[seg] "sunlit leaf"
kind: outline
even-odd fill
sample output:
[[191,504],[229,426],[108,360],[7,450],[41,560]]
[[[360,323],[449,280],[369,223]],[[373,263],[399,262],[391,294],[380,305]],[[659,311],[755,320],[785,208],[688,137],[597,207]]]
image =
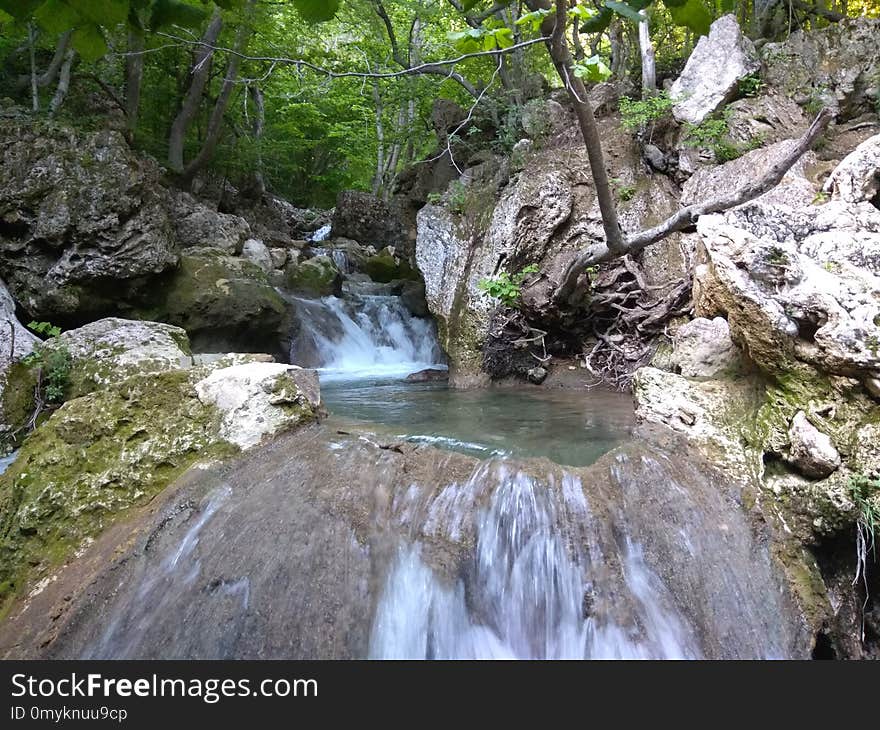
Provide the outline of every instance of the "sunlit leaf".
[[108,48],[102,34],[97,26],[92,25],[88,25],[76,29],[71,36],[71,43],[73,47],[85,61],[93,61],[99,59],[107,53]]
[[81,16],[71,5],[63,0],[48,0],[34,12],[34,18],[40,27],[51,34],[58,35],[74,28],[82,22]]
[[95,24],[107,27],[125,22],[129,11],[129,0],[73,0],[72,4],[76,7],[76,11],[85,18]]
[[704,4],[702,0],[687,0],[683,5],[671,7],[663,0],[669,10],[673,22],[677,25],[686,27],[698,35],[704,35],[708,34],[713,18],[711,14]]
[[605,6],[610,9],[615,13],[636,23],[640,23],[643,19],[638,10],[625,3],[614,0],[607,0]]
[[611,75],[611,70],[599,56],[592,56],[576,64],[573,68],[575,76],[585,81],[594,82],[601,82],[607,80]]
[[581,32],[589,34],[602,32],[607,29],[614,16],[614,12],[609,7],[603,7],[599,12],[599,14],[583,23],[580,28]]

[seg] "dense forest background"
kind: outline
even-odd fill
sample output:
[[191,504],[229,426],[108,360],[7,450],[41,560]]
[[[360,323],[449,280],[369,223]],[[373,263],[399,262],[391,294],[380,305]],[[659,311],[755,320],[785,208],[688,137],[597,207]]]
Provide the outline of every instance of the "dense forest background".
[[[437,147],[431,114],[437,98],[453,100],[492,127],[495,145],[510,149],[521,136],[522,111],[529,99],[560,83],[541,37],[541,22],[550,11],[539,3],[457,0],[0,0],[0,93],[40,114],[69,119],[82,126],[116,120],[135,146],[162,161],[183,187],[193,186],[207,173],[258,194],[268,190],[302,206],[332,206],[339,190],[355,187],[388,196],[401,172]],[[751,38],[779,38],[803,27],[820,27],[849,16],[880,15],[879,0],[628,0],[581,0],[570,4],[570,45],[586,81],[612,77],[633,99],[652,92],[678,73],[696,42],[713,18],[732,11]],[[657,69],[650,80],[645,78],[648,50]]]

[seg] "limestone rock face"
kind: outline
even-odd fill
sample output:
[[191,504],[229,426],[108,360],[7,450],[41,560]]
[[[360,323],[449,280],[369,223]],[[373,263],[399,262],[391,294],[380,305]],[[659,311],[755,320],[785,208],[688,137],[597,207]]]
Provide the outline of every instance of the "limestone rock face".
[[[553,145],[523,159],[521,171],[502,182],[498,191],[493,184],[466,185],[463,206],[426,205],[417,216],[416,263],[424,279],[429,310],[438,320],[441,343],[450,360],[450,382],[456,385],[484,384],[489,378],[482,370],[491,314],[498,303],[479,288],[480,281],[504,271],[513,274],[534,263],[542,274],[525,280],[521,298],[527,311],[542,314],[552,308],[551,293],[575,252],[605,238],[582,141],[559,137]],[[619,214],[624,229],[634,231],[673,212],[677,207],[677,190],[668,178],[656,174],[644,185],[644,164],[640,150],[629,133],[622,131],[617,117],[608,117],[598,120],[611,171],[620,186],[632,186],[633,194],[620,204]],[[676,236],[643,253],[650,285],[664,284],[684,277],[687,263],[681,238]]]
[[841,464],[841,458],[839,453],[830,437],[817,429],[808,419],[804,411],[798,411],[791,423],[789,431],[789,437],[791,448],[787,459],[796,469],[809,478],[822,479],[831,475]]
[[697,318],[680,327],[674,336],[674,347],[670,360],[674,368],[684,376],[693,377],[711,377],[734,373],[741,368],[741,356],[730,336],[730,331],[727,321],[720,316],[711,320],[703,318]]
[[400,245],[403,241],[403,224],[393,210],[382,200],[365,192],[355,191],[344,191],[339,194],[332,221],[332,231],[334,236],[352,239],[362,244],[383,248],[390,245]]
[[828,104],[839,116],[839,121],[852,118],[872,109],[877,100],[877,75],[880,71],[880,18],[857,18],[829,24],[826,28],[806,33],[800,29],[781,42],[767,44],[760,49],[764,67],[763,80],[802,105]]
[[678,121],[698,124],[711,114],[716,111],[736,93],[740,79],[760,70],[757,54],[751,41],[743,35],[734,15],[724,15],[712,24],[709,35],[700,38],[681,75],[672,85],[669,96],[677,102],[673,109],[673,114]]
[[250,238],[251,230],[248,222],[239,216],[218,212],[201,203],[188,193],[178,192],[172,198],[173,225],[176,238],[181,248],[218,248],[228,254],[241,254],[245,241]]
[[568,115],[560,103],[551,99],[547,100],[533,100],[524,107],[521,120],[524,132],[532,139],[539,139],[558,132],[565,127]]
[[[0,272],[15,299],[32,317],[57,322],[86,318],[110,310],[128,286],[137,286],[138,281],[167,270],[178,262],[173,228],[166,209],[168,195],[160,183],[161,169],[154,161],[134,155],[118,131],[79,132],[55,122],[34,122],[30,116],[11,112],[0,119],[0,139],[4,139],[0,162]],[[119,282],[108,289],[107,280]]]
[[265,437],[299,424],[305,419],[310,419],[320,406],[320,398],[317,373],[294,366],[275,363],[250,363],[215,370],[206,378],[196,383],[195,388],[202,403],[216,407],[222,414],[220,433],[224,439],[244,450],[255,446]]
[[740,99],[729,104],[726,108],[729,114],[728,123],[728,135],[733,142],[744,146],[760,141],[764,146],[801,136],[807,129],[809,121],[799,106],[788,97],[770,89],[758,96]]
[[850,203],[869,202],[880,208],[880,135],[876,135],[866,140],[842,160],[829,176],[823,189],[837,199]]
[[18,320],[15,313],[15,304],[10,294],[2,280],[0,280],[0,395],[2,395],[2,385],[6,370],[10,364],[11,360],[24,357],[33,351],[35,344],[40,341],[33,333],[22,325]]
[[275,268],[272,256],[269,250],[262,240],[252,238],[245,241],[242,250],[242,257],[254,264],[267,273]]
[[722,215],[704,216],[697,225],[706,262],[696,272],[696,312],[702,316],[727,314],[734,340],[742,345],[761,368],[773,374],[789,372],[799,363],[809,363],[821,371],[839,375],[858,376],[880,371],[880,302],[875,294],[880,290],[880,211],[865,203],[851,206],[833,201],[829,204],[796,210],[755,202]]
[[[793,139],[789,139],[748,152],[740,157],[720,165],[698,168],[683,185],[681,200],[682,205],[689,205],[734,193],[746,183],[768,172],[797,142]],[[808,152],[789,170],[779,184],[756,200],[763,202],[783,204],[794,208],[811,205],[819,190],[819,185],[811,178],[810,171],[817,161],[814,153]]]
[[286,327],[287,309],[285,302],[270,284],[264,271],[246,259],[228,256],[215,249],[193,249],[182,255],[179,267],[158,290],[157,299],[147,303],[137,313],[145,319],[160,320],[182,327],[189,334],[194,350],[202,352],[235,351],[274,352],[278,348],[279,334]]
[[80,397],[99,388],[135,375],[161,372],[189,367],[192,362],[187,333],[181,328],[157,322],[127,320],[118,318],[105,318],[76,329],[68,331],[46,342],[44,346],[49,349],[65,348],[71,357],[70,383],[66,398]]

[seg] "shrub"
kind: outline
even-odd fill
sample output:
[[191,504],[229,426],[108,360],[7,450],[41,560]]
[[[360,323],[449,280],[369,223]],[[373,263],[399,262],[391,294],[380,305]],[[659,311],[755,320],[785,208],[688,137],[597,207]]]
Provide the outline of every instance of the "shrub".
[[520,305],[521,289],[522,284],[528,274],[537,273],[540,269],[535,265],[528,265],[518,273],[512,274],[504,272],[492,277],[482,279],[478,285],[480,289],[486,292],[491,296],[498,299],[507,307],[516,308]]
[[641,100],[636,100],[625,97],[621,97],[619,104],[623,127],[631,132],[640,131],[647,131],[649,140],[653,134],[655,123],[668,114],[674,105],[673,101],[665,90]]

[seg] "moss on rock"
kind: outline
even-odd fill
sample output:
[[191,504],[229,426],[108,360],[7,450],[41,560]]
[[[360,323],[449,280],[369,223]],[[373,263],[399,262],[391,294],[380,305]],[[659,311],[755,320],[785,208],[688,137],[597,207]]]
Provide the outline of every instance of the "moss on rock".
[[58,564],[85,539],[95,535],[125,511],[148,501],[197,459],[229,453],[235,449],[219,437],[219,413],[199,400],[193,385],[203,370],[179,370],[133,377],[67,403],[25,441],[18,459],[0,479],[0,581],[6,588],[0,600],[9,599],[31,579]]
[[287,287],[293,291],[315,296],[327,296],[341,293],[341,275],[335,263],[328,256],[317,256],[289,266],[287,272]]

